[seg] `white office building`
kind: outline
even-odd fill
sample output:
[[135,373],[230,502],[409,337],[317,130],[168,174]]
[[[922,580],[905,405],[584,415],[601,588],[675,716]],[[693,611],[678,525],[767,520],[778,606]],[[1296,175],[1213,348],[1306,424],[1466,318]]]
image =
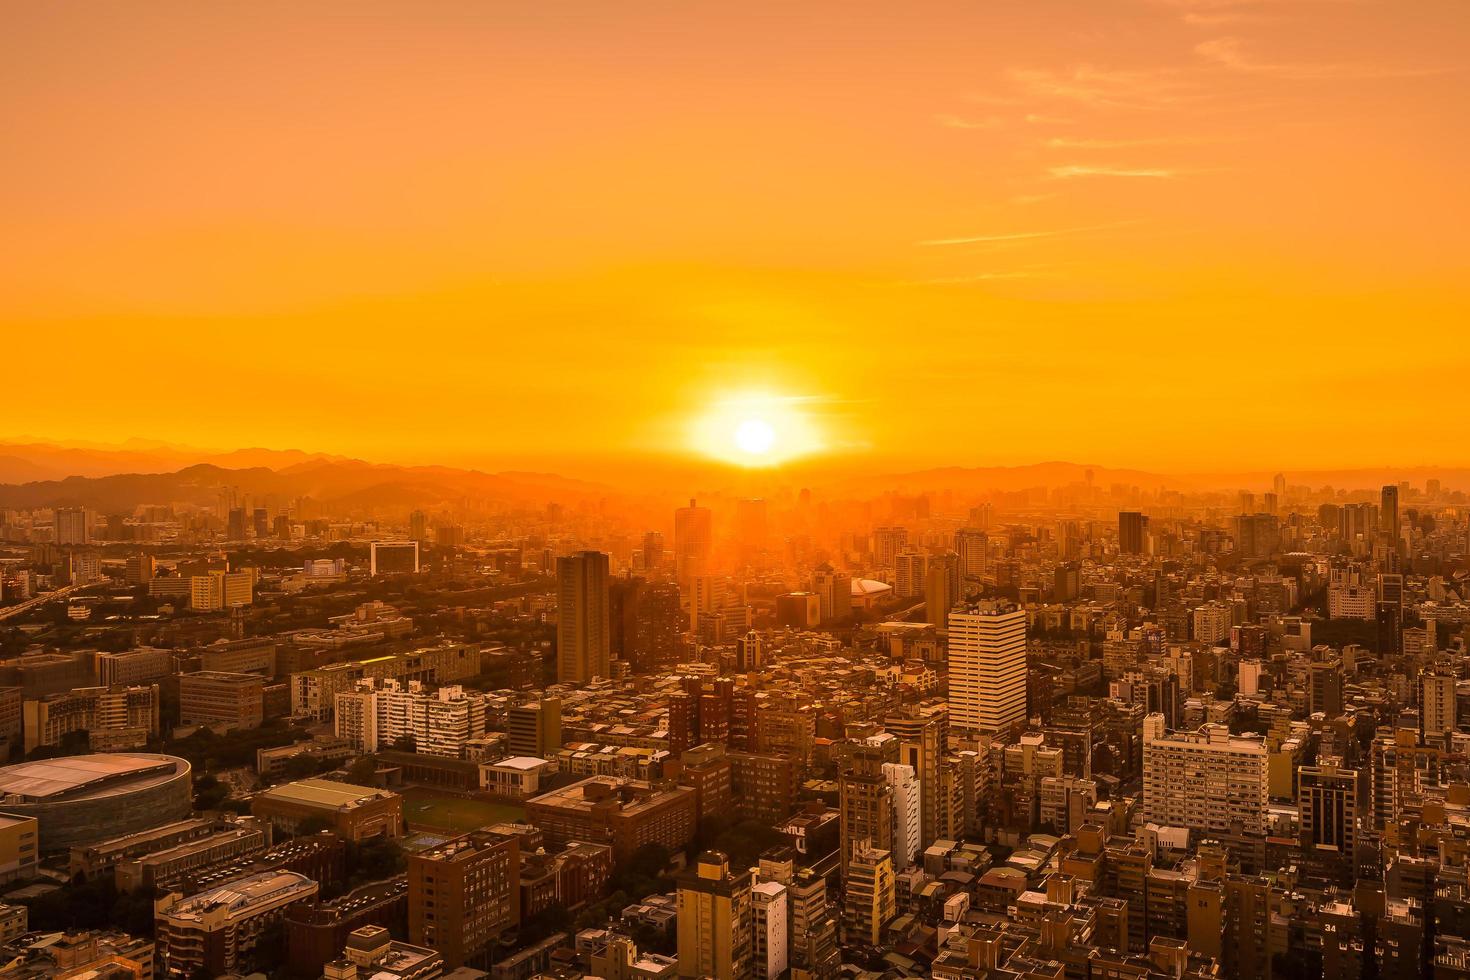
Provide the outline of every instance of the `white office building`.
[[788,892],[786,886],[776,881],[765,881],[752,886],[751,893],[753,905],[754,937],[753,964],[755,980],[769,980],[785,975],[789,965],[789,942],[790,922]]
[[1145,822],[1184,828],[1203,834],[1228,834],[1236,823],[1245,835],[1264,836],[1268,796],[1268,752],[1262,737],[1233,736],[1226,725],[1206,724],[1196,732],[1166,732],[1163,714],[1153,713],[1144,718],[1143,803]]
[[914,768],[910,765],[895,763],[884,763],[880,769],[893,790],[894,831],[893,836],[893,862],[895,871],[902,871],[909,867],[921,850],[921,795],[919,781]]
[[389,678],[376,687],[371,680],[361,682],[355,691],[337,694],[335,716],[336,734],[364,753],[391,747],[403,739],[411,739],[417,753],[462,758],[466,743],[485,736],[485,703],[483,698],[456,685],[444,686],[433,692],[426,691],[420,682],[410,681],[406,687]]
[[950,729],[962,732],[994,734],[1006,731],[1027,719],[1026,614],[1009,603],[986,601],[951,612],[948,621],[949,713]]

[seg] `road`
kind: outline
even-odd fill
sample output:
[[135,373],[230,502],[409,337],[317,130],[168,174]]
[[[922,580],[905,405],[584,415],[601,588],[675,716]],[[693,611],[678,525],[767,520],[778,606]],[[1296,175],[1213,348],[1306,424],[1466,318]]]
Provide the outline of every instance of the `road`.
[[88,583],[88,584],[68,586],[62,589],[41,594],[14,606],[0,608],[0,621],[22,615],[42,605],[69,597],[73,594],[104,583]]

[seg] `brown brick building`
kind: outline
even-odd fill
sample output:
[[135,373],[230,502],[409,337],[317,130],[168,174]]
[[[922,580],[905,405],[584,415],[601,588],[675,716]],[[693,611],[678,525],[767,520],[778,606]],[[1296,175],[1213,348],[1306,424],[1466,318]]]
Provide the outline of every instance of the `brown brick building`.
[[520,922],[519,836],[482,829],[453,839],[428,850],[408,856],[408,942],[439,950],[450,970],[468,964],[486,964],[494,941],[505,930]]
[[281,831],[295,834],[303,822],[313,818],[320,818],[339,836],[355,842],[378,836],[399,837],[404,827],[402,797],[387,790],[316,778],[282,784],[257,793],[252,802],[252,814],[270,821]]
[[723,743],[708,742],[682,752],[680,773],[677,780],[680,785],[694,789],[696,797],[696,821],[711,816],[729,817],[733,815],[732,798],[732,765]]
[[301,903],[292,907],[285,916],[288,973],[298,977],[320,977],[326,964],[338,958],[351,933],[362,926],[374,925],[400,932],[406,922],[408,886],[406,876],[401,875],[384,881],[370,882],[332,901]]
[[738,819],[755,819],[772,825],[784,822],[796,810],[800,781],[800,772],[795,759],[786,755],[731,752],[728,756],[732,769],[733,810]]
[[577,841],[612,844],[616,861],[622,865],[644,843],[658,843],[672,850],[683,849],[693,837],[696,825],[696,793],[687,787],[602,776],[593,776],[526,801],[526,820],[543,830],[549,845],[558,846]]
[[201,724],[224,730],[258,728],[264,717],[263,690],[266,682],[260,675],[212,670],[202,670],[182,675],[179,679],[180,718],[181,724]]

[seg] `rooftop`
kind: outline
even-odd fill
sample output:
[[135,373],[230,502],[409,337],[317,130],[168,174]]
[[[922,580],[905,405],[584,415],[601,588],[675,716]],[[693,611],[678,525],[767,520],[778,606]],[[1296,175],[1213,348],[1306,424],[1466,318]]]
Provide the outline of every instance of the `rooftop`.
[[390,798],[397,795],[388,790],[323,779],[312,778],[284,784],[262,791],[260,797],[338,809],[348,809],[380,799]]
[[222,908],[231,912],[240,911],[288,893],[299,893],[303,895],[316,891],[317,883],[304,875],[287,871],[273,871],[237,880],[226,885],[199,893],[173,906],[166,914],[175,918],[197,918]]
[[880,581],[869,579],[852,579],[850,590],[852,596],[859,597],[883,593],[892,591],[892,586]]
[[122,789],[133,790],[148,782],[159,782],[189,770],[188,761],[164,755],[91,754],[26,762],[0,769],[0,797],[21,797],[21,802],[58,801],[103,796]]
[[527,771],[542,768],[556,763],[549,763],[544,759],[533,757],[517,756],[498,760],[490,765],[494,768],[509,769]]
[[263,679],[260,675],[256,674],[215,670],[200,670],[181,675],[181,679],[204,680],[223,682],[231,682],[237,684],[252,684],[263,683]]
[[597,807],[611,804],[616,805],[625,813],[635,813],[646,807],[657,806],[673,797],[693,794],[694,790],[680,786],[660,787],[644,781],[597,775],[531,798],[527,804],[552,806],[564,810],[575,810],[590,812]]

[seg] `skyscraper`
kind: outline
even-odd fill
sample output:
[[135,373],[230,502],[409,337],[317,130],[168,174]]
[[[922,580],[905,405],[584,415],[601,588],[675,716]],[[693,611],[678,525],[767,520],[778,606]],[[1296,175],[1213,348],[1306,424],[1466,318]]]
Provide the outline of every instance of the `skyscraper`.
[[958,602],[962,594],[960,560],[956,553],[948,552],[942,555],[931,556],[926,574],[924,595],[926,622],[941,629],[946,626],[949,612]]
[[[955,551],[959,557],[960,571],[964,581],[977,583],[981,581],[987,570],[988,534],[983,530],[976,528],[962,528],[955,532]],[[962,584],[962,595],[968,592]]]
[[709,509],[698,506],[695,500],[691,499],[688,507],[676,509],[675,514],[674,546],[676,580],[682,589],[687,589],[695,578],[709,574],[712,551],[712,515]]
[[843,922],[844,936],[847,942],[875,946],[881,943],[884,929],[897,913],[894,867],[890,852],[862,843],[856,850],[849,865],[849,875],[845,885]]
[[479,829],[408,857],[408,932],[411,943],[437,949],[452,968],[471,963],[487,965],[493,943],[505,929],[516,926],[520,920],[519,839],[516,835]]
[[914,705],[905,706],[899,713],[887,716],[883,722],[884,729],[899,739],[899,762],[913,768],[918,778],[920,790],[920,850],[926,848],[941,836],[940,806],[939,797],[941,763],[947,747],[949,724],[949,710],[942,704]]
[[845,879],[850,861],[857,847],[871,845],[887,851],[892,845],[895,826],[893,788],[881,770],[885,760],[881,751],[873,746],[857,745],[839,774],[840,836],[841,845],[840,864]]
[[609,562],[607,555],[596,551],[585,551],[557,558],[558,588],[558,627],[557,674],[559,683],[584,683],[592,678],[609,676],[610,646],[610,622],[608,586]]
[[1165,825],[1190,828],[1203,833],[1227,833],[1237,821],[1247,835],[1264,836],[1268,796],[1268,752],[1263,737],[1234,736],[1226,725],[1208,723],[1197,732],[1166,733],[1164,715],[1156,713],[1146,716],[1143,731],[1144,759],[1143,811],[1146,820]]
[[610,659],[636,662],[637,636],[637,624],[645,583],[643,579],[634,577],[612,579],[609,584],[609,641]]
[[901,598],[916,598],[924,595],[927,564],[927,556],[921,552],[907,551],[896,556],[894,562],[894,596]]
[[1313,662],[1308,665],[1308,714],[1322,713],[1329,719],[1337,717],[1342,711],[1343,666],[1340,658],[1332,658],[1323,661]]
[[1053,600],[1059,602],[1070,602],[1075,600],[1080,596],[1081,586],[1080,564],[1075,561],[1066,561],[1057,565],[1054,571],[1053,580]]
[[998,734],[1027,718],[1026,613],[1007,602],[986,601],[950,613],[948,628],[949,690],[949,720],[952,728],[973,733]]
[[1148,518],[1140,512],[1125,512],[1118,513],[1118,541],[1119,553],[1127,555],[1141,555],[1145,553]]
[[753,905],[754,939],[753,976],[757,980],[772,980],[786,975],[789,963],[789,940],[791,928],[788,890],[785,884],[777,881],[763,881],[752,888]]
[[1303,766],[1298,771],[1298,804],[1300,837],[1303,847],[1333,848],[1350,860],[1354,859],[1353,850],[1356,841],[1358,790],[1358,772],[1340,768],[1335,760],[1323,759],[1315,766]]
[[1278,547],[1280,536],[1279,520],[1274,515],[1267,513],[1243,514],[1236,518],[1236,550],[1242,557],[1249,558],[1269,557]]
[[1442,743],[1450,733],[1456,731],[1456,677],[1448,673],[1427,673],[1421,677],[1421,723],[1425,742],[1432,740]]
[[88,511],[82,507],[58,507],[53,512],[54,543],[61,545],[83,545],[91,542],[93,521]]
[[687,620],[681,607],[679,589],[675,584],[665,582],[645,586],[641,591],[638,607],[633,650],[630,656],[633,661],[635,670],[646,672],[669,669],[679,662],[682,649],[682,634]]
[[663,560],[664,542],[663,533],[656,531],[649,531],[644,534],[642,547],[643,563],[643,570],[652,571],[658,569]]
[[1381,532],[1387,540],[1391,550],[1396,552],[1400,550],[1399,487],[1391,484],[1382,486],[1380,503],[1379,526]]
[[752,975],[754,946],[753,937],[752,875],[749,870],[731,872],[727,856],[715,850],[699,853],[693,866],[677,876],[678,977],[744,978]]
[[514,707],[509,710],[506,721],[508,750],[514,755],[544,758],[553,754],[562,747],[561,728],[561,698],[546,698],[539,701]]
[[907,529],[899,526],[876,527],[873,533],[873,553],[875,565],[880,568],[891,568],[897,556],[906,548],[908,539]]
[[892,789],[894,829],[892,857],[895,871],[903,871],[911,865],[921,850],[921,806],[919,780],[913,767],[902,763],[884,763],[880,769]]
[[830,980],[838,975],[840,959],[837,943],[837,920],[833,903],[828,899],[827,878],[807,866],[796,871],[789,886],[791,901],[791,956],[792,976],[811,980]]
[[845,619],[851,615],[852,607],[851,578],[844,572],[837,571],[829,564],[818,565],[813,576],[811,591],[818,595],[821,621],[828,622]]

